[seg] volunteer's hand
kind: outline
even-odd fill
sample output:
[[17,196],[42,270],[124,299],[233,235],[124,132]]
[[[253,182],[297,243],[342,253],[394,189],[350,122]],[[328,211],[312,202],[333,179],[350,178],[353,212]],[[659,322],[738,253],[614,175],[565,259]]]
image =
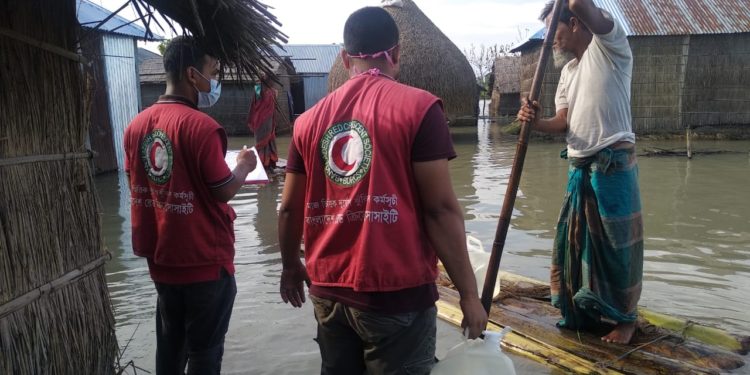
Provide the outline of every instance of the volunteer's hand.
[[285,303],[290,303],[295,307],[301,307],[305,300],[304,283],[310,286],[310,280],[305,267],[300,260],[298,263],[290,267],[284,267],[282,270],[280,285],[280,292],[282,299]]
[[257,164],[257,159],[254,152],[249,149],[248,150],[246,146],[238,152],[240,153],[237,156],[237,166],[243,166],[249,169],[247,171],[251,171],[255,169]]
[[468,330],[469,335],[468,339],[474,339],[480,336],[486,328],[488,320],[487,314],[480,300],[477,296],[472,296],[465,298],[461,298],[460,305],[463,315],[461,327]]

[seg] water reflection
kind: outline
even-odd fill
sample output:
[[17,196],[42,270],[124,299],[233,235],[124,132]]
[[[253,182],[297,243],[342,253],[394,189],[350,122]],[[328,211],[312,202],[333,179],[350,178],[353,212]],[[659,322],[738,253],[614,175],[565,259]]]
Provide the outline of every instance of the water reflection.
[[[657,310],[747,333],[750,305],[746,295],[750,284],[750,198],[750,142],[728,142],[696,142],[698,149],[728,149],[744,151],[738,154],[700,155],[689,161],[684,158],[640,158],[640,174],[646,235],[643,304]],[[319,364],[318,348],[314,341],[315,323],[309,302],[301,309],[293,309],[281,302],[277,291],[280,268],[276,222],[283,177],[276,177],[268,185],[245,187],[231,203],[238,215],[235,225],[238,293],[226,345],[224,373],[251,374],[309,374],[317,372]],[[121,346],[128,345],[124,358],[147,370],[152,370],[155,350],[154,319],[155,294],[144,260],[132,255],[125,175],[112,174],[96,178],[103,209],[102,219],[105,244],[115,257],[107,265],[108,281],[117,321],[117,333]],[[558,157],[563,144],[532,141],[528,150],[525,167],[501,265],[502,269],[546,280],[555,226],[566,183],[566,162]],[[515,137],[503,135],[495,125],[480,123],[478,127],[451,129],[458,158],[450,163],[454,188],[465,214],[467,232],[481,240],[488,251],[492,242],[515,151]],[[455,329],[443,323],[439,328],[438,355],[460,341]],[[549,370],[514,356],[519,374],[538,374]],[[639,142],[639,149],[650,147],[674,148],[682,145],[675,142]],[[289,137],[278,137],[277,142],[283,158],[289,143]],[[240,149],[247,139],[230,139],[230,149]]]

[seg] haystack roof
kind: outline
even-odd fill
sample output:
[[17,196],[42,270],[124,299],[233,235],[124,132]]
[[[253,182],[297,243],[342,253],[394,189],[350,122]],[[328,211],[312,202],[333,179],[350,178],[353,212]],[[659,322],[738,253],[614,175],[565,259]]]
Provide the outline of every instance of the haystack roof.
[[[386,10],[390,13],[399,28],[401,37],[400,42],[401,56],[399,81],[406,84],[426,90],[438,96],[443,100],[446,113],[452,122],[474,121],[477,114],[479,91],[473,69],[464,55],[459,49],[418,7],[413,0],[403,0],[403,7],[395,6],[385,6]],[[349,76],[339,56],[329,76],[329,91],[336,89],[348,80]],[[456,121],[459,117],[463,121]]]
[[494,65],[494,89],[503,94],[512,93],[520,93],[521,56],[501,56],[496,59]]

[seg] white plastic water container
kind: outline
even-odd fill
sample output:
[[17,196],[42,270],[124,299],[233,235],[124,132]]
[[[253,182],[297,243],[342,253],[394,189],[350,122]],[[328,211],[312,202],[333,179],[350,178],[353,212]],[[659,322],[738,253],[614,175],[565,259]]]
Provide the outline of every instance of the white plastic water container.
[[512,330],[508,326],[499,332],[495,331],[483,331],[484,339],[467,340],[449,350],[444,358],[435,365],[431,373],[433,375],[516,375],[512,360],[501,351],[500,344],[504,336]]
[[[483,290],[490,254],[484,251],[483,245],[481,241],[473,236],[468,235],[466,236],[468,253],[470,260],[477,284],[478,289],[480,296]],[[500,275],[498,272],[498,275],[493,292],[493,297],[497,296],[500,292]]]

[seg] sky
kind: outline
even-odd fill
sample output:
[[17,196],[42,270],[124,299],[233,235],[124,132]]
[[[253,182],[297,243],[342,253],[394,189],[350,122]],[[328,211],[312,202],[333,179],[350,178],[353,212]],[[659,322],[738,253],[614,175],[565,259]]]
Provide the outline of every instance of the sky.
[[[463,51],[471,46],[517,44],[533,34],[543,26],[537,17],[547,0],[415,0],[417,5],[447,37]],[[328,0],[324,1],[304,0],[260,0],[264,3],[272,7],[271,11],[283,25],[279,29],[288,36],[288,42],[294,44],[330,44],[343,42],[342,32],[344,23],[349,14],[362,7],[380,5],[380,0]],[[126,0],[90,0],[112,11],[117,10]],[[119,14],[125,18],[130,19],[135,18],[133,9],[128,7]],[[155,51],[157,43],[142,43],[143,47]]]

